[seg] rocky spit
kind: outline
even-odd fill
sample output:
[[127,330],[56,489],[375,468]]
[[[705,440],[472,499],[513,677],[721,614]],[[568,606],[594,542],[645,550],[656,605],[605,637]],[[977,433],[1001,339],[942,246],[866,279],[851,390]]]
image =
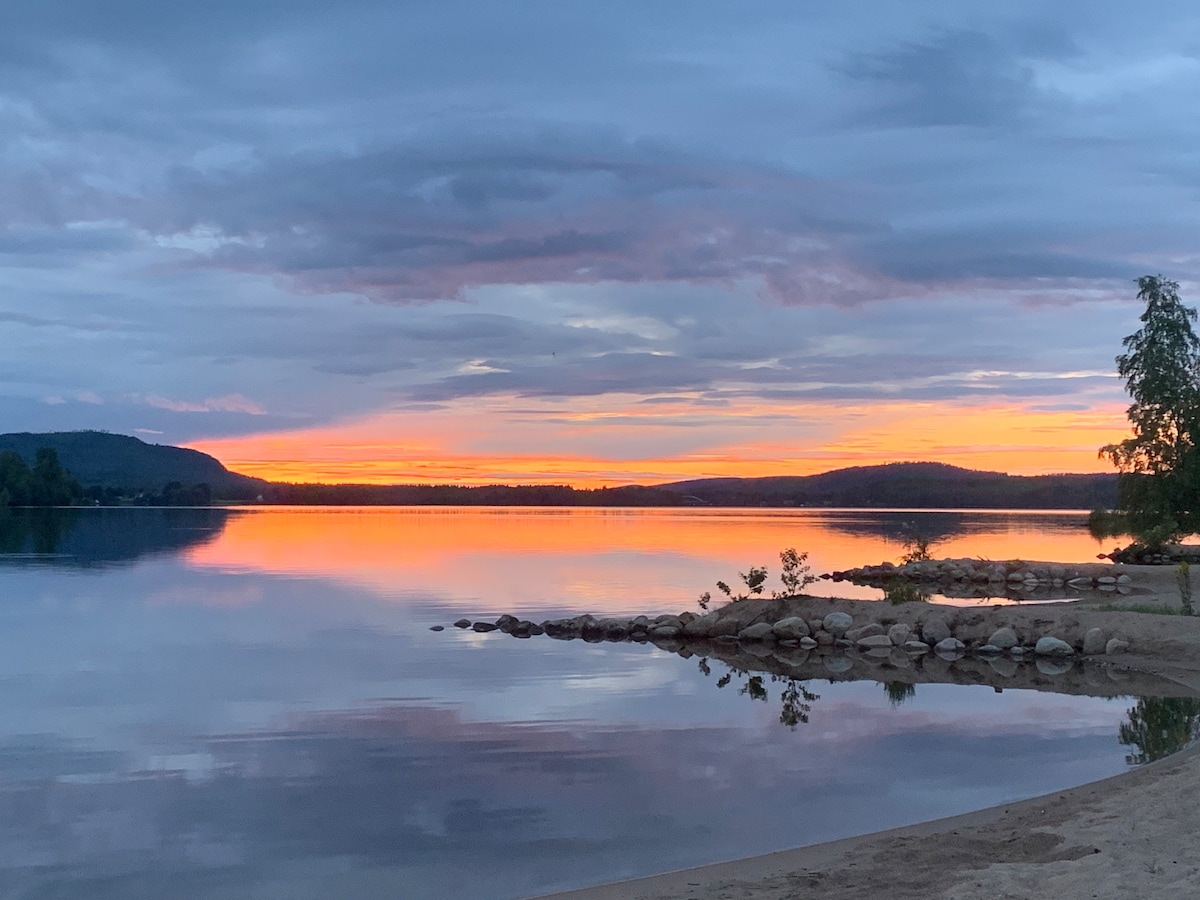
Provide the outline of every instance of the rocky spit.
[[1019,560],[997,561],[962,558],[921,561],[898,565],[887,562],[831,573],[821,577],[836,582],[844,582],[875,587],[885,591],[899,584],[911,584],[920,592],[958,598],[978,598],[1001,597],[1020,600],[1046,600],[1071,599],[1088,596],[1092,592],[1129,593],[1133,590],[1130,575],[1115,571],[1109,566],[1098,572],[1095,565],[1079,566],[1051,563],[1031,563]]
[[947,658],[1003,656],[1017,661],[1041,659],[1069,660],[1077,656],[1116,657],[1128,651],[1131,646],[1126,634],[1097,625],[1082,628],[1078,622],[1029,616],[1025,610],[1010,623],[998,623],[993,615],[971,615],[955,608],[916,603],[900,606],[868,601],[839,601],[843,606],[850,604],[854,612],[836,608],[819,616],[811,615],[811,598],[787,598],[771,600],[744,599],[704,614],[688,612],[626,618],[582,615],[536,623],[507,614],[490,621],[458,620],[454,626],[479,632],[499,631],[521,639],[544,635],[560,640],[653,642],[673,650],[682,641],[762,647],[775,645],[807,651],[853,650],[884,657],[899,653],[912,658],[932,654]]

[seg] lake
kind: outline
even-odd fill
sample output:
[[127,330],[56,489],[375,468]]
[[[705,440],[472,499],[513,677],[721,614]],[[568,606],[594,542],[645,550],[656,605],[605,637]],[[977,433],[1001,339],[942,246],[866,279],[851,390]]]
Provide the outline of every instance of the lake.
[[[432,626],[508,612],[537,620],[575,614],[695,610],[697,595],[752,565],[768,565],[776,587],[780,548],[807,550],[815,572],[897,558],[914,532],[933,538],[937,555],[1088,561],[1104,548],[1086,534],[1083,513],[485,509],[100,509],[0,516],[0,699],[0,894],[7,897],[104,898],[515,898],[826,840],[951,814],[1071,786],[1122,771],[1134,749],[1117,739],[1136,700],[926,683],[912,691],[878,683],[810,679],[803,684],[807,722],[780,724],[781,695],[788,686],[646,645],[524,640]],[[818,584],[843,596],[879,597],[877,589]]]

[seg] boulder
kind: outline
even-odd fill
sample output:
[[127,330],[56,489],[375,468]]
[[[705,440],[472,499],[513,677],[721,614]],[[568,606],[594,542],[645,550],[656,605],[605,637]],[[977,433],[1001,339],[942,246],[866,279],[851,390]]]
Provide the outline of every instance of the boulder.
[[740,642],[759,642],[771,640],[773,641],[775,637],[773,627],[770,623],[760,623],[746,627],[739,632],[737,637]]
[[1105,652],[1108,655],[1117,655],[1125,653],[1129,647],[1129,642],[1116,638],[1112,638],[1106,643]]
[[680,636],[682,629],[678,624],[665,623],[656,625],[649,629],[648,633],[652,639],[674,638]]
[[844,637],[852,642],[856,642],[863,638],[882,635],[886,632],[883,626],[877,623],[869,623],[846,631]]
[[950,628],[943,617],[935,616],[928,619],[921,624],[921,632],[923,640],[928,644],[935,645],[941,641],[952,636]]
[[461,618],[453,623],[454,627],[462,629],[470,628],[472,624],[471,620],[465,618]]
[[848,614],[843,612],[831,612],[825,616],[822,622],[823,628],[828,632],[835,637],[841,637],[850,629],[853,623],[852,617]]
[[508,614],[503,614],[495,622],[496,627],[502,631],[509,632],[517,625],[520,620],[516,617]]
[[948,637],[939,641],[934,647],[935,652],[952,654],[955,653],[960,653],[966,648],[963,642],[953,637]]
[[816,648],[819,642],[811,637],[804,637],[799,639],[799,645],[801,649],[810,650]]
[[835,640],[834,636],[827,631],[821,630],[816,633],[816,640],[820,646],[832,646]]
[[796,640],[810,636],[810,630],[807,622],[802,617],[787,617],[775,623],[773,629],[776,637],[782,640]]
[[892,644],[898,647],[902,646],[908,641],[912,631],[911,627],[907,624],[903,623],[898,623],[891,626],[887,631],[887,635]]
[[882,648],[889,654],[893,646],[891,639],[887,635],[881,634],[869,635],[857,639],[856,643],[858,647],[869,650]]
[[1039,657],[1070,657],[1074,655],[1074,650],[1071,645],[1056,637],[1050,636],[1044,636],[1035,643],[1034,652]]
[[1082,653],[1090,655],[1099,654],[1105,652],[1107,641],[1107,636],[1103,629],[1094,627],[1087,630],[1083,636],[1082,647]]
[[994,646],[1002,650],[1007,650],[1019,644],[1019,640],[1013,628],[1006,626],[997,629],[991,634],[986,643]]
[[488,622],[475,622],[472,627],[475,632],[480,633],[485,633],[497,630],[497,626],[495,624]]
[[819,618],[815,618],[808,621],[810,635],[814,636],[823,629],[823,620]]
[[712,612],[703,616],[697,617],[683,625],[683,634],[690,637],[708,637],[716,624],[720,618],[718,612]]

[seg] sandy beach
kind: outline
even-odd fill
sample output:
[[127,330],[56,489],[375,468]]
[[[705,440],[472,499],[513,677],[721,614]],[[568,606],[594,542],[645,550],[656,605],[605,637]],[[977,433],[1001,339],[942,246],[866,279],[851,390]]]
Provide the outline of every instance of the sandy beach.
[[1200,893],[1200,856],[1195,847],[1200,828],[1200,753],[1194,748],[1106,780],[1012,804],[884,832],[551,896],[565,900],[778,900],[803,897],[849,900],[870,896],[897,898],[1110,898],[1191,898]]
[[[1105,780],[1024,801],[868,835],[554,895],[557,900],[781,900],[804,897],[846,900],[872,895],[893,898],[1188,898],[1200,895],[1200,748],[1194,747]],[[1014,609],[974,610],[968,615],[1034,621],[1071,630],[1106,621],[1130,640],[1132,653],[1112,661],[1114,671],[1158,677],[1192,694],[1200,688],[1200,618],[1118,611],[1107,597],[1103,607],[1087,602]],[[1119,601],[1145,608],[1178,608],[1179,594],[1172,570],[1161,567],[1104,567],[1131,573],[1137,593]],[[856,602],[810,599],[800,605],[832,603],[843,609],[855,609]]]

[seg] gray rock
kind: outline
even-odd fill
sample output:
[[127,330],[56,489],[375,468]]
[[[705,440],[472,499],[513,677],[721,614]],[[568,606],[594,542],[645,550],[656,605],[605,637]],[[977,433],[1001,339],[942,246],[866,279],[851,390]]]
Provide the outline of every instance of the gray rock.
[[885,633],[883,626],[877,623],[869,623],[846,631],[844,637],[852,642],[856,642],[863,638],[882,635]]
[[823,620],[819,618],[808,620],[810,635],[814,636],[823,629]]
[[1020,642],[1014,630],[1008,626],[1004,626],[995,630],[986,642],[1002,650],[1006,650],[1015,646]]
[[923,640],[927,643],[934,645],[947,638],[952,637],[952,633],[947,623],[943,618],[934,616],[928,619],[921,624],[921,632]]
[[810,636],[810,630],[807,622],[802,617],[787,617],[776,622],[773,627],[776,638],[796,640]]
[[1035,643],[1034,652],[1038,657],[1069,657],[1074,655],[1074,651],[1070,644],[1056,637],[1050,636],[1044,636]]
[[1114,576],[1104,575],[1106,576],[1101,576],[1096,579],[1096,583],[1103,585],[1115,585],[1118,579]]
[[882,648],[889,654],[893,645],[891,639],[886,635],[882,634],[863,636],[857,640],[856,643],[858,647],[866,649],[877,649]]
[[820,646],[832,646],[835,640],[832,634],[824,630],[816,632],[816,640]]
[[909,640],[902,645],[902,649],[908,653],[918,654],[927,653],[931,650],[929,645],[921,641],[915,640]]
[[887,635],[892,644],[898,647],[902,646],[910,638],[912,630],[908,624],[902,623],[898,623],[891,626],[887,631]]
[[1088,588],[1094,585],[1093,579],[1089,577],[1076,577],[1068,580],[1067,583],[1070,586],[1080,588]]
[[964,642],[952,637],[948,637],[939,641],[934,648],[935,652],[944,653],[961,653],[965,648]]
[[1127,574],[1123,573],[1117,576],[1117,583],[1121,585],[1127,585],[1132,582],[1132,578]]
[[739,642],[752,642],[773,641],[775,637],[773,626],[769,623],[764,622],[749,626],[741,630],[737,635]]
[[698,617],[686,623],[683,627],[683,632],[686,636],[693,637],[706,637],[710,635],[713,627],[717,622],[719,618],[719,614],[714,611],[703,616]]
[[453,623],[454,627],[462,629],[470,628],[472,624],[470,619],[462,618]]
[[497,626],[495,624],[488,622],[475,622],[472,627],[475,632],[481,633],[485,633],[497,630]]
[[1112,638],[1106,643],[1105,652],[1108,655],[1119,655],[1125,653],[1129,647],[1129,642],[1116,638]]
[[818,641],[810,637],[799,638],[799,647],[806,650],[810,650],[816,648],[818,645]]
[[650,628],[648,634],[654,639],[673,638],[679,636],[682,631],[681,627],[676,624],[660,624]]
[[977,648],[976,652],[983,656],[996,656],[1002,653],[1003,649],[995,645],[989,643],[981,645]]
[[1098,627],[1094,627],[1087,630],[1084,635],[1082,645],[1082,653],[1090,655],[1099,654],[1105,652],[1107,641],[1107,636],[1103,629]]
[[445,627],[441,625],[432,625],[429,630],[437,632],[445,631]]
[[831,612],[825,616],[822,622],[823,628],[828,632],[835,637],[841,637],[849,630],[853,623],[853,619],[849,614],[842,612]]

